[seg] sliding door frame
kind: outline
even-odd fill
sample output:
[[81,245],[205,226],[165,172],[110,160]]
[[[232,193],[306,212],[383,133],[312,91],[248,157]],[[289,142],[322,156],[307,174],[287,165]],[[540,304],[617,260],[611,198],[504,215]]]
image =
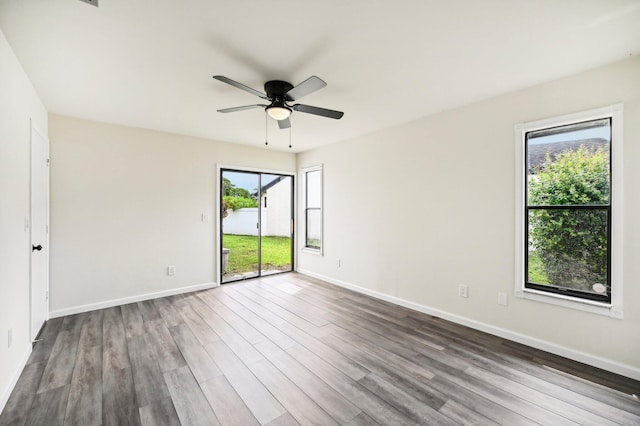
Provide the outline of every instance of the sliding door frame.
[[[222,227],[222,171],[229,171],[246,172],[260,174],[269,174],[286,176],[291,177],[291,211],[290,215],[291,225],[291,271],[296,271],[296,231],[295,214],[297,210],[297,196],[295,184],[296,178],[296,172],[238,166],[221,164],[217,164],[216,168],[215,191],[216,230],[214,247],[216,262],[216,270],[218,285],[223,284],[222,257],[223,240]],[[258,279],[262,274],[262,262],[260,254],[258,257],[259,263],[258,267],[259,272]],[[258,220],[261,221],[261,206],[259,203]],[[261,250],[260,238],[258,238],[258,251]],[[259,237],[261,233],[261,229],[259,229]],[[229,283],[239,281],[229,281]]]

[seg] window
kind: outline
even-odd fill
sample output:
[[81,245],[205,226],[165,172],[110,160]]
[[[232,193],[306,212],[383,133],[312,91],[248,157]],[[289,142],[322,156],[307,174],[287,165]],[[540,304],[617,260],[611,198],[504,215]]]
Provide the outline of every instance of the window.
[[518,222],[519,226],[516,295],[591,311],[603,311],[613,316],[621,316],[621,298],[620,271],[616,260],[621,257],[621,236],[621,169],[621,162],[615,160],[621,156],[621,106],[617,106],[518,126],[516,130],[522,183],[519,190]]
[[322,165],[303,169],[304,181],[304,189],[305,241],[304,248],[314,252],[321,253],[322,249]]

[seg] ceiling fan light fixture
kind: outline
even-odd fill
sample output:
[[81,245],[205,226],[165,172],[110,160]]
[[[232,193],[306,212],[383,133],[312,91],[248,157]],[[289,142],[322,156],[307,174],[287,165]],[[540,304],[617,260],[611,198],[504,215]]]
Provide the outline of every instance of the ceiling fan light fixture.
[[271,106],[266,108],[268,115],[277,121],[286,119],[290,116],[292,111],[290,108],[283,106]]

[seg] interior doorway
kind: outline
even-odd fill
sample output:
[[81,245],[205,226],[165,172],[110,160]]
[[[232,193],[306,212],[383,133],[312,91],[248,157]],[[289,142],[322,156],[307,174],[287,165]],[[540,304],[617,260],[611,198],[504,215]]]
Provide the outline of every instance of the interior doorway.
[[285,272],[293,271],[294,235],[293,219],[294,211],[294,176],[287,174],[220,168],[220,257],[220,283],[225,283]]

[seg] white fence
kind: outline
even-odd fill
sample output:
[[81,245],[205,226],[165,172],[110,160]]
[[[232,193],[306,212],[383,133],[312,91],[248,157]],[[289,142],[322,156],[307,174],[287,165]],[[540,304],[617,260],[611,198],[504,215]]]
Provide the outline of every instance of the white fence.
[[[258,208],[243,208],[235,211],[228,210],[228,216],[223,219],[222,230],[224,234],[245,235],[258,236]],[[290,236],[290,226],[287,216],[281,217],[275,212],[269,213],[266,208],[262,208],[260,212],[262,216],[262,236]]]

